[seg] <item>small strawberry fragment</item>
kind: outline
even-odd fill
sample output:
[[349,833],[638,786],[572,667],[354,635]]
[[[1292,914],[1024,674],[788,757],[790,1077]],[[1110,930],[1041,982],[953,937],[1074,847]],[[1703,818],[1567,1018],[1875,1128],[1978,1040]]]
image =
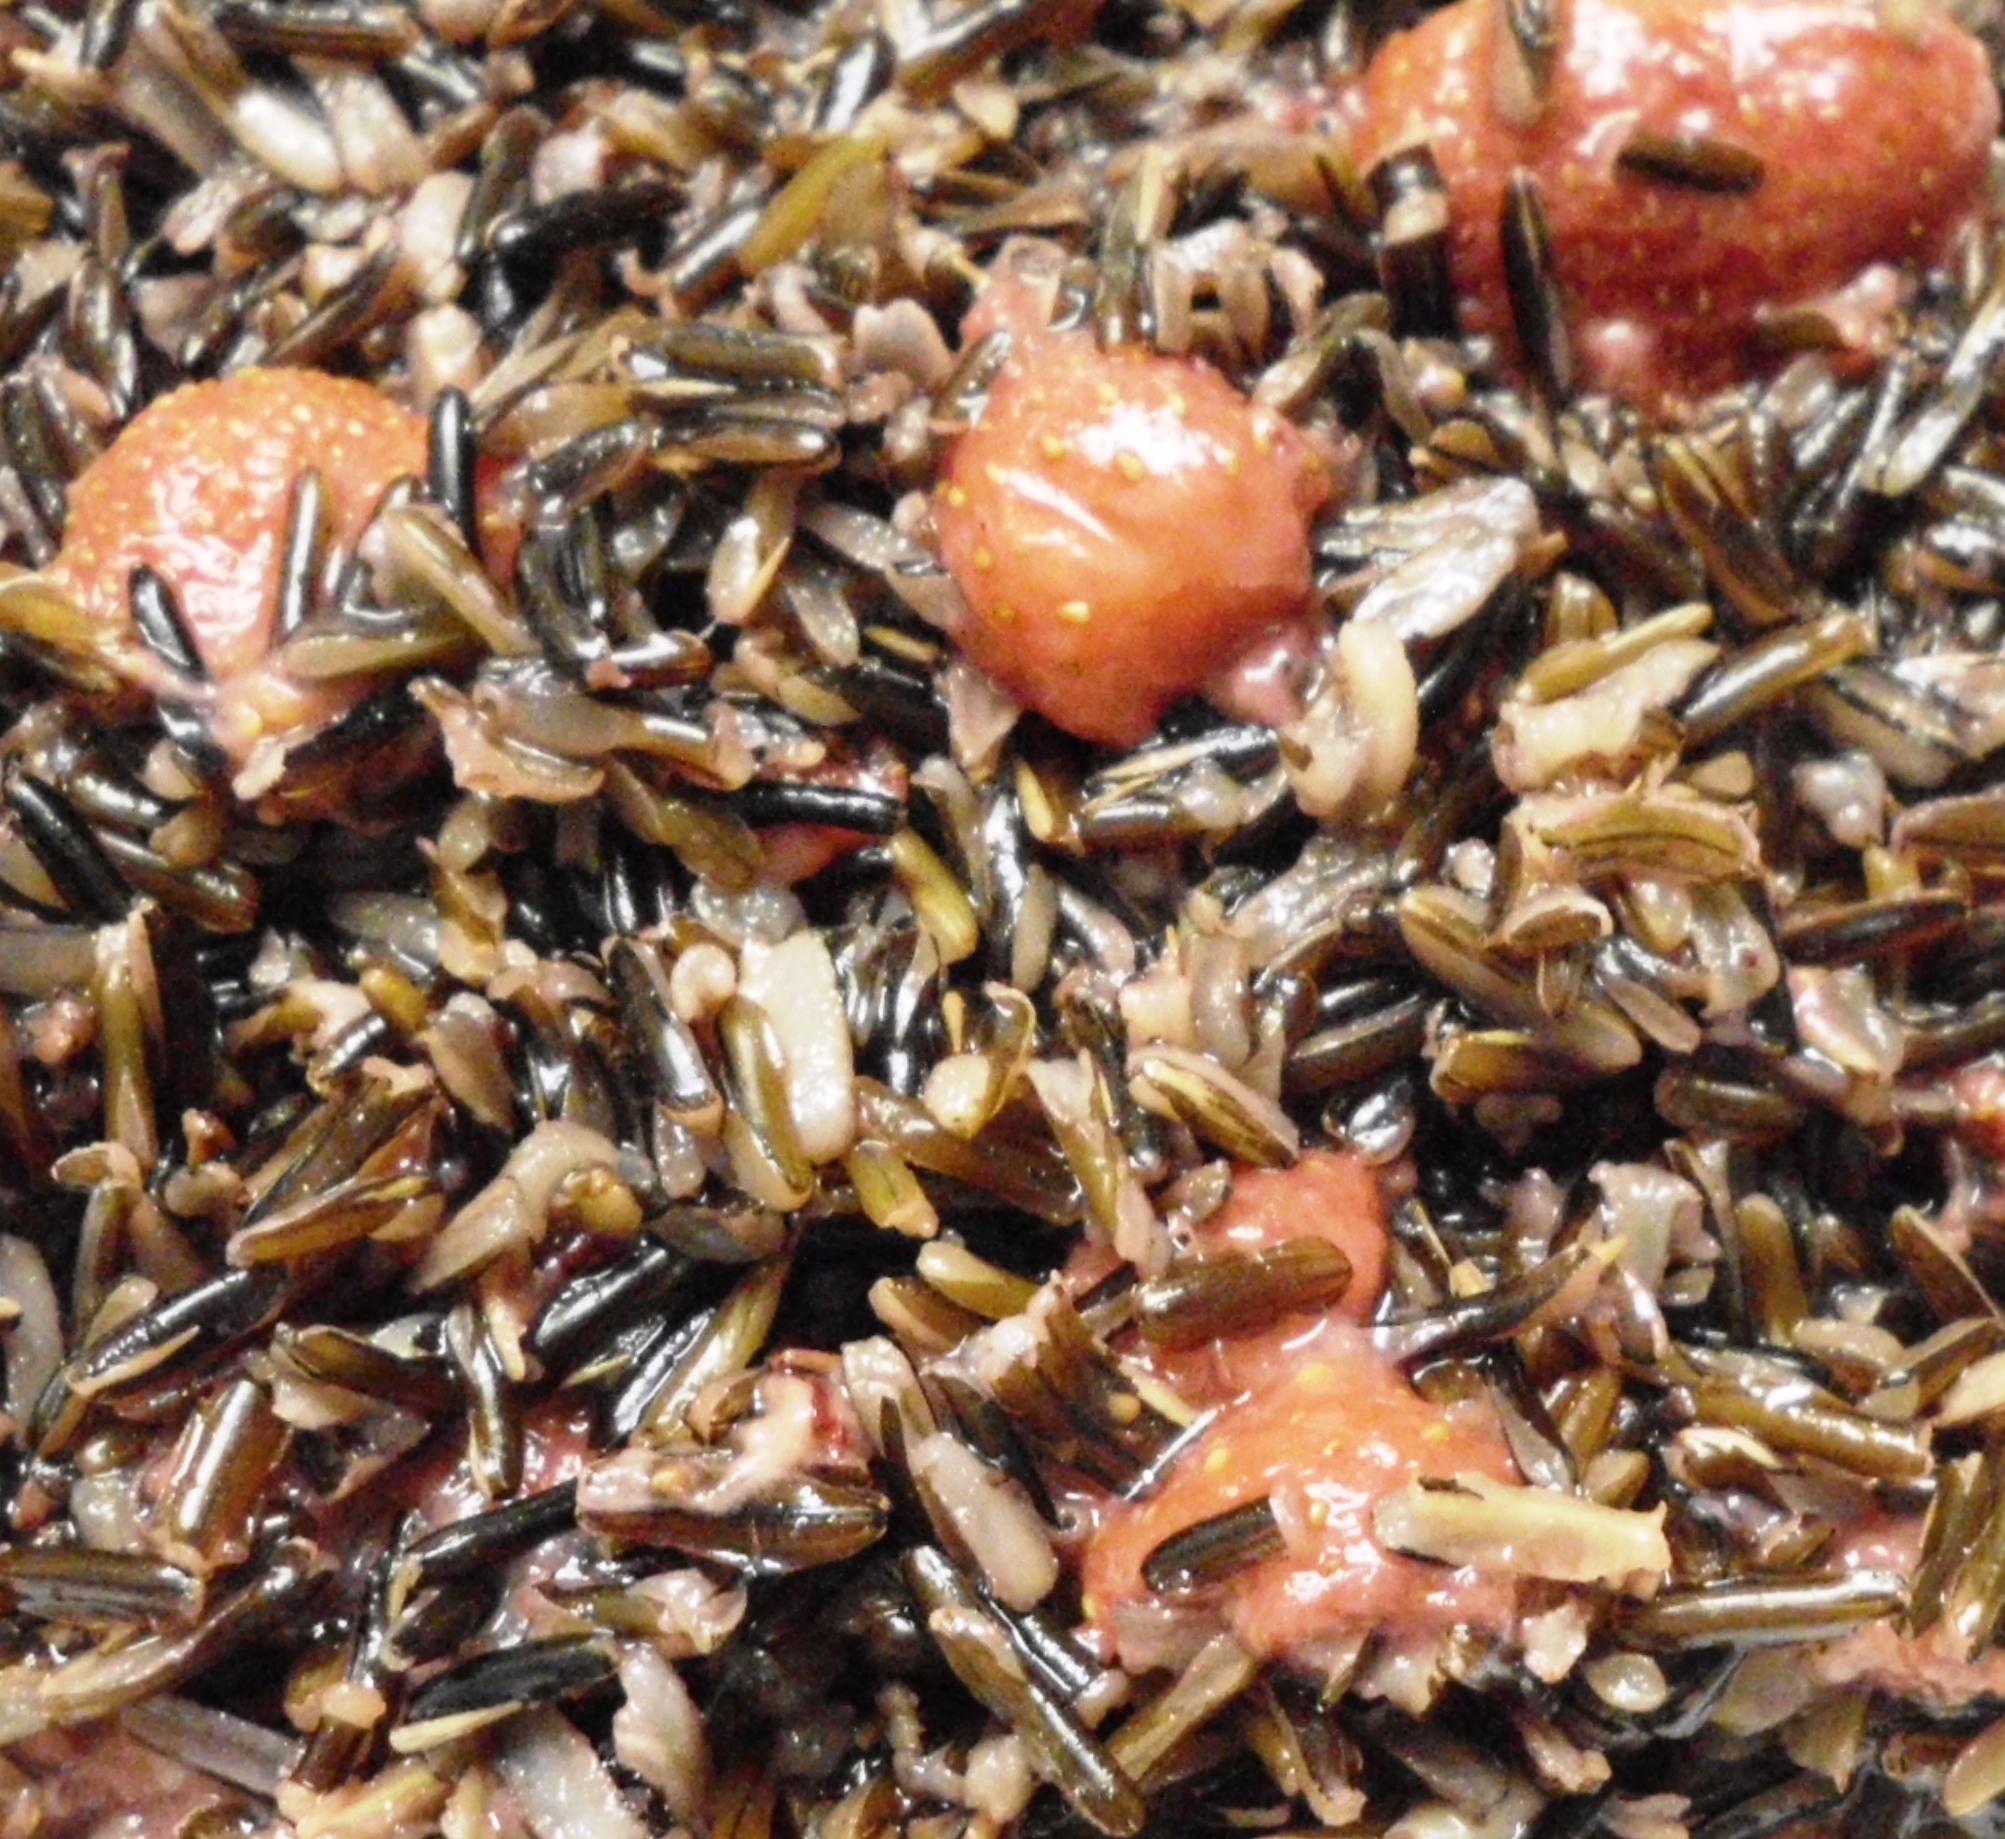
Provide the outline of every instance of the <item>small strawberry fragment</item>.
[[1285,632],[1303,627],[1312,610],[1308,521],[1330,492],[1326,469],[1299,434],[1281,418],[1251,403],[1206,364],[1128,350],[1102,352],[1087,333],[1034,331],[1020,335],[975,427],[954,444],[933,506],[940,549],[969,609],[957,639],[966,656],[1027,706],[1078,737],[1119,746],[1139,742],[1178,698],[1198,691]]
[[424,470],[427,434],[423,420],[367,383],[308,370],[254,369],[180,388],[146,408],[70,489],[64,544],[46,575],[80,601],[112,633],[127,630],[129,577],[142,563],[158,572],[172,588],[205,667],[219,682],[258,666],[271,643],[289,493],[302,470],[316,467],[327,490],[331,540],[352,546],[392,480]]
[[1529,173],[1540,196],[1581,383],[1668,413],[1755,372],[1762,362],[1757,323],[1765,311],[1839,298],[1833,320],[1843,324],[1863,299],[1887,300],[1874,270],[1938,262],[1980,205],[1999,107],[1983,48],[1942,11],[1926,7],[1896,27],[1871,0],[1578,0],[1558,8],[1560,35],[1543,101],[1516,63],[1503,8],[1489,0],[1457,0],[1385,44],[1357,96],[1355,151],[1361,170],[1420,140],[1429,145],[1446,187],[1451,219],[1450,264],[1465,332],[1494,336],[1516,358],[1499,223],[1513,171]]
[[[786,887],[810,878],[851,852],[882,840],[877,834],[833,824],[794,820],[759,827],[761,882]],[[830,760],[796,777],[812,785],[877,792],[902,800],[908,791],[908,775],[901,761],[888,749],[874,749],[861,760]]]

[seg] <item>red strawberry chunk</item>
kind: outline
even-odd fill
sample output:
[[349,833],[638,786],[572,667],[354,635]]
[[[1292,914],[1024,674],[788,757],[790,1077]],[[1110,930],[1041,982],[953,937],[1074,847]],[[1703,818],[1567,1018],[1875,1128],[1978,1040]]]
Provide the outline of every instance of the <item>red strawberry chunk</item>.
[[[1481,1402],[1447,1407],[1422,1397],[1362,1328],[1380,1297],[1388,1246],[1384,1206],[1371,1171],[1356,1156],[1318,1150],[1287,1171],[1239,1173],[1224,1208],[1201,1228],[1200,1249],[1248,1252],[1312,1234],[1336,1244],[1351,1262],[1354,1278],[1341,1306],[1314,1324],[1292,1316],[1256,1333],[1193,1350],[1136,1349],[1131,1355],[1212,1422],[1155,1491],[1139,1502],[1104,1501],[1093,1511],[1080,1574],[1085,1610],[1119,1651],[1153,1638],[1154,1610],[1167,1602],[1205,1624],[1222,1623],[1255,1655],[1311,1657],[1321,1644],[1369,1630],[1394,1641],[1460,1624],[1506,1628],[1516,1607],[1516,1586],[1506,1577],[1421,1563],[1383,1548],[1372,1526],[1375,1502],[1416,1477],[1474,1472],[1509,1482],[1517,1476],[1492,1412]],[[1143,1563],[1162,1541],[1211,1517],[1270,1498],[1283,1531],[1284,1550],[1185,1600],[1158,1598],[1143,1581]]]
[[1103,351],[1083,332],[1021,334],[974,428],[954,444],[934,506],[940,549],[969,610],[957,639],[965,654],[1027,706],[1074,735],[1129,746],[1148,734],[1167,708],[1307,619],[1312,604],[1308,520],[1330,491],[1326,470],[1301,436],[1279,416],[1252,404],[1206,364],[1136,351]]
[[[1446,185],[1451,217],[1450,263],[1465,331],[1495,335],[1515,357],[1498,224],[1513,169],[1526,170],[1540,191],[1582,384],[1670,410],[1758,370],[1757,315],[1846,290],[1881,266],[1936,263],[1980,206],[1999,104],[1982,47],[1943,13],[1928,12],[1907,32],[1885,24],[1872,0],[1568,0],[1546,100],[1535,113],[1497,78],[1504,8],[1488,0],[1458,0],[1387,43],[1368,70],[1359,98],[1355,151],[1362,169],[1414,141],[1427,141]],[[1719,144],[1759,161],[1758,179],[1745,191],[1709,191],[1617,162],[1638,134]]]
[[423,420],[367,383],[302,369],[255,369],[178,389],[145,409],[71,488],[64,545],[48,574],[114,631],[126,629],[129,576],[142,563],[162,575],[174,591],[193,640],[212,676],[223,680],[260,664],[272,640],[289,493],[304,468],[317,468],[327,489],[332,538],[351,546],[393,479],[425,469],[426,431]]

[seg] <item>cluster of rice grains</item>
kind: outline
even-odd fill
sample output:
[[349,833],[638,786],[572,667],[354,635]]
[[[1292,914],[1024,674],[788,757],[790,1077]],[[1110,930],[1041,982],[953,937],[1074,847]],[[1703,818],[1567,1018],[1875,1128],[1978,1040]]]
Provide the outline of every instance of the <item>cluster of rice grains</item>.
[[[1981,237],[1916,299],[1899,353],[1864,380],[1836,380],[1813,313],[1776,328],[1809,354],[1671,435],[1558,393],[1532,197],[1512,265],[1538,395],[1502,388],[1443,331],[1442,244],[1424,159],[1360,180],[1314,112],[1318,72],[1356,59],[1385,22],[1329,4],[1054,5],[628,0],[53,0],[0,15],[1,510],[0,1155],[1,1832],[352,1839],[1291,1831],[1661,1839],[1978,1829],[2005,1773],[1993,1640],[2005,1599],[2001,1196],[2005,805],[1988,764],[2005,737],[2005,471],[1992,428],[2005,279]],[[995,370],[994,340],[955,359],[955,320],[1017,238],[1057,263],[1060,314],[1209,362],[1356,461],[1357,489],[1316,528],[1319,593],[1339,617],[1370,598],[1412,658],[1410,682],[1338,682],[1280,732],[1190,704],[1121,758],[1011,713],[953,659],[938,622],[950,590],[910,512]],[[1160,1664],[1118,1664],[1067,1555],[1109,1499],[1148,1503],[1205,1423],[1143,1351],[1236,1336],[1345,1292],[1347,1261],[1316,1237],[1194,1258],[1229,1167],[1284,1168],[1338,1147],[1382,1174],[1393,1236],[1375,1346],[1430,1400],[1500,1424],[1522,1481],[1429,1479],[1377,1504],[1381,1542],[1522,1577],[1517,1612],[1401,1637],[1363,1626],[1271,1658],[1233,1632],[1233,1583],[1301,1530],[1262,1497],[1161,1540],[1142,1566]],[[289,363],[376,377],[431,416],[430,476],[394,490],[355,556],[288,553],[280,625],[288,668],[350,692],[331,725],[248,777],[174,699],[133,698],[81,612],[27,574],[61,545],[66,484],[143,404],[183,378]],[[476,480],[521,530],[509,581],[477,566]],[[175,673],[199,666],[163,596],[137,594],[136,630]]]

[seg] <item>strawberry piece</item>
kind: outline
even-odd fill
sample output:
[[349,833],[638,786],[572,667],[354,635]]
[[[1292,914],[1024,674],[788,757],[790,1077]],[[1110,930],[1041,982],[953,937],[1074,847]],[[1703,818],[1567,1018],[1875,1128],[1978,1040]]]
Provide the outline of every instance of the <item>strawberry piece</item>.
[[145,409],[70,488],[64,547],[46,574],[116,633],[128,630],[127,591],[132,570],[144,563],[160,573],[175,591],[191,636],[212,676],[224,681],[257,667],[271,644],[289,494],[302,469],[317,468],[327,489],[330,534],[342,546],[353,545],[392,480],[425,470],[427,436],[424,421],[367,383],[303,369],[253,369],[178,389]]
[[[1344,1255],[1353,1275],[1338,1309],[1358,1324],[1371,1320],[1384,1288],[1388,1243],[1382,1200],[1372,1170],[1354,1153],[1317,1149],[1306,1152],[1294,1165],[1282,1170],[1247,1169],[1236,1172],[1225,1203],[1202,1224],[1197,1235],[1198,1251],[1257,1254],[1294,1239],[1313,1236],[1325,1239]],[[1228,1392],[1239,1389],[1228,1370],[1222,1382]],[[1233,1351],[1229,1344],[1218,1355],[1229,1363]]]
[[[1080,1579],[1087,1613],[1122,1650],[1130,1633],[1151,1640],[1152,1604],[1182,1602],[1199,1621],[1226,1626],[1256,1656],[1312,1656],[1318,1642],[1369,1629],[1392,1638],[1461,1624],[1506,1627],[1517,1599],[1511,1579],[1422,1563],[1383,1549],[1373,1529],[1372,1506],[1413,1478],[1474,1472],[1513,1482],[1518,1477],[1492,1413],[1482,1404],[1448,1407],[1424,1399],[1364,1331],[1382,1286],[1388,1245],[1383,1204],[1371,1172],[1353,1155],[1315,1151],[1288,1171],[1237,1175],[1226,1205],[1199,1230],[1202,1250],[1256,1251],[1290,1238],[1314,1234],[1335,1243],[1353,1264],[1353,1282],[1340,1307],[1318,1324],[1286,1319],[1260,1332],[1196,1350],[1137,1349],[1128,1354],[1195,1408],[1217,1414],[1155,1492],[1138,1502],[1108,1501],[1094,1514]],[[1163,1540],[1204,1520],[1267,1496],[1273,1500],[1287,1548],[1197,1595],[1158,1598],[1143,1581],[1143,1563]]]
[[1138,351],[1102,352],[1086,333],[1039,331],[1020,336],[974,428],[954,443],[934,505],[939,547],[969,609],[957,639],[965,655],[1029,707],[1075,736],[1128,746],[1146,737],[1171,702],[1204,686],[1285,630],[1301,626],[1311,610],[1308,520],[1330,491],[1326,469],[1291,425],[1250,402],[1207,365]]
[[1501,1434],[1479,1405],[1450,1410],[1423,1399],[1359,1329],[1334,1318],[1290,1343],[1252,1394],[1222,1410],[1155,1493],[1142,1502],[1109,1504],[1086,1551],[1082,1577],[1083,1607],[1123,1648],[1125,1606],[1155,1601],[1143,1578],[1143,1564],[1165,1538],[1260,1498],[1272,1498],[1288,1547],[1220,1583],[1198,1605],[1258,1657],[1311,1656],[1322,1639],[1369,1631],[1392,1637],[1459,1625],[1507,1627],[1516,1603],[1515,1585],[1508,1577],[1429,1565],[1384,1549],[1373,1530],[1372,1507],[1415,1478],[1478,1473],[1506,1482],[1518,1479]]
[[[1581,382],[1668,411],[1758,369],[1757,314],[1844,291],[1880,265],[1938,262],[1981,203],[1999,104],[1982,47],[1945,15],[1930,10],[1906,32],[1884,24],[1872,0],[1569,0],[1543,106],[1497,75],[1515,53],[1495,0],[1458,0],[1382,47],[1358,95],[1355,151],[1362,170],[1412,142],[1427,141],[1446,185],[1451,217],[1450,262],[1465,331],[1492,335],[1516,358],[1498,222],[1513,169],[1529,172],[1540,193]],[[1638,137],[1717,143],[1760,163],[1739,162],[1741,190],[1711,191],[1617,159]]]

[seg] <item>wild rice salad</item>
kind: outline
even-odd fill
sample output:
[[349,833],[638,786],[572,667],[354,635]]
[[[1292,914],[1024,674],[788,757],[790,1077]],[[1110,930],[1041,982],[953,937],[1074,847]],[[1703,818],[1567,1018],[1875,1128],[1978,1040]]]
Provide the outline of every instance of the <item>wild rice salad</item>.
[[1729,1839],[1992,1831],[2005,1780],[2005,792],[2005,215],[1994,206],[1996,7],[1908,0],[1339,0],[29,0],[0,14],[0,1185],[0,1834],[6,1839],[744,1839],[1351,1832],[1414,1839]]

